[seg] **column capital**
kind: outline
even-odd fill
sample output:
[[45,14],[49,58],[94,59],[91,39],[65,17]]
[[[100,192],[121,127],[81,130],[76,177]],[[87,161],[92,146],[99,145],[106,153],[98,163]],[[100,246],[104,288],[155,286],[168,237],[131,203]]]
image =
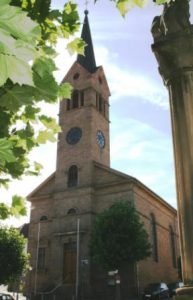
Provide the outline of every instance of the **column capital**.
[[176,0],[164,5],[163,12],[161,16],[156,16],[153,21],[151,31],[154,39],[154,43],[152,46],[152,50],[156,57],[159,67],[159,71],[166,85],[169,85],[170,80],[184,72],[189,71],[193,71],[193,27],[190,23],[189,18],[189,0]]

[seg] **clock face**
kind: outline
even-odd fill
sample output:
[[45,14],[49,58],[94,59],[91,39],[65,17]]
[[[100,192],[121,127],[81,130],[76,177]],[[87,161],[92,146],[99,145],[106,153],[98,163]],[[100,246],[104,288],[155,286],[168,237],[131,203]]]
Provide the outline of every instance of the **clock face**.
[[74,128],[71,128],[68,132],[66,136],[66,140],[68,144],[74,145],[74,144],[78,143],[82,135],[82,131],[81,128],[77,127],[72,127]]
[[105,138],[102,132],[103,131],[98,130],[96,136],[97,141],[99,146],[101,149],[104,148],[105,144]]

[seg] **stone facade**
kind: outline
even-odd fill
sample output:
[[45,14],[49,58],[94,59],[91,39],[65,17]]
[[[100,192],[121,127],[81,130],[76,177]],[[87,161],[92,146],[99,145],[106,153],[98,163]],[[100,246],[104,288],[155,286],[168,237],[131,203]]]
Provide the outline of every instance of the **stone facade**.
[[89,71],[76,60],[64,79],[72,84],[74,89],[72,100],[64,99],[60,104],[59,121],[62,131],[59,135],[57,154],[57,170],[51,176],[29,195],[28,199],[31,203],[31,213],[28,238],[28,249],[31,255],[31,263],[32,269],[28,274],[26,281],[26,294],[39,298],[42,292],[47,299],[62,299],[69,300],[77,298],[91,300],[113,299],[115,294],[115,287],[108,285],[108,276],[100,267],[93,264],[90,259],[88,246],[91,225],[96,215],[119,200],[133,201],[148,233],[153,246],[152,257],[135,265],[126,265],[121,272],[121,291],[123,300],[136,295],[141,292],[146,283],[160,281],[171,282],[178,278],[177,260],[179,256],[177,220],[177,211],[135,178],[117,171],[110,168],[109,127],[109,99],[110,93],[102,66],[97,68],[93,72]]

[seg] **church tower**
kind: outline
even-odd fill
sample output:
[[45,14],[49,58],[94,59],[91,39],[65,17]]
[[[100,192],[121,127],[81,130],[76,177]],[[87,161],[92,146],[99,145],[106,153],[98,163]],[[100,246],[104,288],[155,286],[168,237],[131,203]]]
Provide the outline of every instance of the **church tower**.
[[60,188],[61,185],[65,183],[68,187],[78,184],[80,186],[88,185],[91,181],[92,163],[94,161],[110,167],[109,131],[109,98],[110,94],[106,78],[102,67],[97,67],[96,64],[88,18],[88,12],[86,9],[81,37],[86,43],[85,52],[84,56],[78,54],[77,59],[63,80],[63,82],[69,82],[73,87],[71,99],[63,99],[60,104],[59,123],[62,130],[59,136],[57,155],[56,180],[56,187]]

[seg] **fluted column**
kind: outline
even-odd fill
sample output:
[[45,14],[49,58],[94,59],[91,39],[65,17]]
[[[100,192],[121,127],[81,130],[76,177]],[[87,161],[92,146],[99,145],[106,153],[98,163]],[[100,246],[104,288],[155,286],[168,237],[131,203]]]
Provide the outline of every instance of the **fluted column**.
[[177,191],[178,209],[178,214],[182,263],[183,280],[186,287],[178,290],[179,295],[187,295],[180,298],[187,297],[193,300],[193,33],[192,26],[189,21],[189,0],[176,0],[164,6],[163,14],[159,17],[155,17],[152,26],[152,32],[154,39],[154,43],[152,49],[158,62],[159,67],[159,71],[169,92],[173,137]]

